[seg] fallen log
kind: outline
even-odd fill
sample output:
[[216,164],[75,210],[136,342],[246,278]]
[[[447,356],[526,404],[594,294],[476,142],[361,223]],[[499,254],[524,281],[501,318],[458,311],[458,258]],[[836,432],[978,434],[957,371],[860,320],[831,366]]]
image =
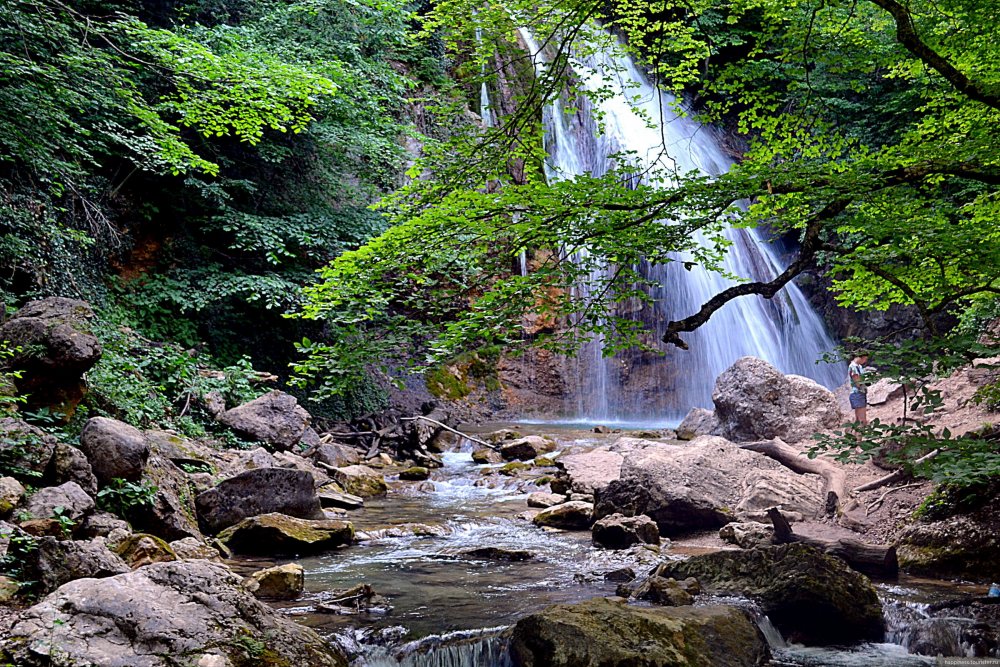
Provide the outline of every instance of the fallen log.
[[[897,482],[910,477],[909,471],[901,468],[883,477],[862,485],[856,487],[855,491],[862,492],[872,490]],[[921,464],[935,457],[940,453],[941,449],[935,449],[929,453],[913,461],[913,465]]]
[[824,500],[823,514],[828,516],[836,514],[842,501],[846,496],[846,473],[841,467],[820,459],[810,459],[797,450],[789,446],[778,438],[772,440],[741,443],[739,447],[770,457],[794,471],[801,474],[805,473],[818,474],[823,480],[822,496]]
[[794,534],[789,523],[777,508],[772,507],[766,511],[774,527],[773,544],[797,542],[813,546],[828,554],[841,558],[852,568],[867,575],[882,578],[895,578],[898,574],[898,563],[895,546],[890,545],[877,545],[850,538],[823,538]]

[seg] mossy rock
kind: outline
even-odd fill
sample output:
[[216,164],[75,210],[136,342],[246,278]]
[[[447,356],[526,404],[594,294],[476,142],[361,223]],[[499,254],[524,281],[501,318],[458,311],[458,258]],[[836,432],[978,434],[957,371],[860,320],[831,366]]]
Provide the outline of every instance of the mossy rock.
[[430,476],[430,472],[428,468],[420,466],[414,466],[399,472],[399,479],[409,481],[420,481],[427,480]]
[[555,460],[549,457],[538,457],[534,459],[533,464],[537,467],[551,467],[555,466]]
[[449,400],[457,400],[467,397],[473,390],[463,373],[453,366],[445,365],[427,372],[425,379],[425,383],[428,390],[434,397]]
[[577,604],[556,605],[520,620],[513,630],[510,651],[515,663],[525,667],[605,667],[618,665],[636,667],[753,667],[766,664],[770,657],[767,642],[746,611],[729,606],[651,608],[625,605],[624,601],[598,598]]
[[114,551],[133,569],[153,563],[168,562],[177,560],[177,555],[166,541],[156,536],[146,533],[135,533],[125,539],[116,546]]
[[354,539],[354,528],[350,522],[331,520],[307,520],[276,513],[270,513],[245,519],[235,526],[228,528],[218,535],[217,540],[236,553],[252,555],[263,555],[313,553],[351,544]]
[[696,578],[706,592],[713,594],[737,594],[755,599],[777,628],[790,640],[811,645],[847,644],[859,641],[881,641],[884,631],[882,608],[875,589],[867,577],[849,568],[844,561],[801,543],[693,556],[685,561],[665,563],[658,568],[656,575],[678,579]]
[[498,471],[501,475],[513,476],[522,471],[531,470],[532,464],[516,461],[505,464]]

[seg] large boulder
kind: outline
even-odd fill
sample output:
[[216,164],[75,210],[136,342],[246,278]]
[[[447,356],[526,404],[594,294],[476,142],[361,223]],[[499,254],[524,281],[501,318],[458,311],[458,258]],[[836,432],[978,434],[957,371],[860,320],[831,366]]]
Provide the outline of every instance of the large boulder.
[[346,445],[334,443],[323,443],[316,448],[312,456],[314,460],[318,462],[334,468],[348,466],[362,463],[362,455],[358,450]]
[[630,516],[645,514],[656,522],[661,535],[670,535],[702,529],[717,529],[734,519],[736,508],[744,496],[754,492],[754,486],[744,482],[752,472],[760,470],[781,471],[790,477],[796,476],[768,457],[742,449],[736,444],[715,436],[701,436],[687,445],[658,444],[630,451],[625,456],[620,479],[610,482],[604,490],[597,492],[595,514],[598,519],[618,513]]
[[99,340],[89,331],[89,322],[95,316],[87,302],[59,297],[51,297],[30,302],[16,312],[12,318],[0,327],[0,340],[8,340],[11,348],[21,348],[6,364],[24,373],[14,381],[19,392],[28,396],[30,407],[52,407],[69,417],[87,390],[81,376],[100,359],[102,349]]
[[634,544],[659,544],[659,533],[656,523],[645,515],[626,517],[620,514],[614,514],[596,521],[592,528],[592,538],[594,543],[609,549],[624,549]]
[[80,449],[64,443],[57,443],[52,458],[52,466],[53,478],[56,484],[60,484],[70,481],[75,482],[90,495],[96,497],[98,489],[98,481],[86,456]]
[[778,506],[782,514],[790,521],[802,521],[815,515],[818,508],[823,507],[824,502],[820,494],[821,480],[815,475],[790,474],[787,468],[777,469],[752,469],[742,479],[742,491],[740,499],[735,508],[737,516],[745,520],[767,520],[767,509]]
[[296,398],[286,393],[274,390],[247,403],[224,412],[219,418],[221,422],[245,437],[268,444],[278,450],[288,450],[300,441],[311,421],[311,415],[299,405]]
[[352,465],[331,471],[336,482],[349,494],[363,498],[369,498],[383,496],[387,494],[387,486],[382,474],[367,466],[361,465]]
[[306,520],[275,513],[271,513],[246,519],[219,534],[218,540],[234,552],[251,555],[297,554],[317,552],[351,544],[354,538],[353,525],[349,522],[333,520]]
[[1000,559],[996,558],[1000,550],[1000,535],[997,530],[998,520],[995,512],[1000,503],[996,499],[986,507],[969,515],[952,516],[942,520],[915,523],[902,530],[897,539],[897,556],[900,569],[909,574],[939,578],[961,578],[986,582],[1000,580]]
[[26,492],[25,488],[19,481],[12,477],[0,477],[0,518],[8,516],[20,502]]
[[530,435],[505,443],[500,446],[500,454],[503,459],[508,461],[513,460],[526,461],[534,459],[542,454],[554,451],[555,447],[555,443],[550,439],[535,435]]
[[744,595],[757,601],[776,627],[789,640],[814,645],[840,644],[861,641],[881,641],[884,631],[882,608],[877,593],[867,577],[849,568],[843,561],[804,544],[792,544],[737,551],[726,551],[692,557],[685,561],[664,563],[658,567],[657,575],[679,579],[695,577],[707,593]]
[[130,425],[113,419],[102,417],[94,417],[87,422],[80,436],[80,448],[86,456],[99,482],[102,486],[117,478],[132,482],[139,481],[150,452],[149,444],[141,431]]
[[198,539],[202,538],[194,500],[195,494],[187,475],[171,461],[154,455],[150,457],[145,466],[143,476],[146,481],[156,487],[150,503],[131,509],[130,518],[137,528],[161,537],[168,541],[192,537]]
[[181,664],[199,666],[301,665],[311,667],[346,667],[347,660],[333,644],[324,641],[313,631],[279,615],[240,586],[240,579],[222,565],[200,560],[153,564],[130,573],[102,579],[82,579],[68,583],[25,612],[9,634],[4,647],[14,663],[22,667],[176,667]]
[[37,547],[31,555],[32,567],[44,592],[51,592],[63,584],[76,579],[106,577],[128,572],[129,568],[125,562],[105,546],[103,540],[87,541],[59,540],[53,537],[42,537],[37,542]]
[[36,485],[39,477],[48,470],[57,445],[56,439],[38,428],[20,420],[4,416],[0,421],[0,467],[5,473]]
[[747,667],[765,665],[770,657],[766,640],[746,612],[736,607],[720,606],[655,608],[628,606],[624,602],[598,598],[577,604],[555,605],[518,621],[513,631],[510,650],[514,665],[521,667]]
[[599,448],[588,452],[561,456],[555,463],[559,471],[556,478],[552,483],[553,491],[558,492],[592,494],[605,488],[611,481],[619,479],[624,458],[621,453],[604,448]]
[[75,521],[79,521],[95,509],[95,502],[76,482],[68,482],[56,487],[47,487],[39,490],[30,496],[25,503],[24,509],[32,517],[38,519],[47,519],[54,516],[57,508],[62,508],[61,514]]
[[156,536],[143,533],[134,533],[115,545],[115,551],[130,567],[134,569],[152,564],[177,560],[177,556],[166,541]]
[[312,476],[302,471],[277,468],[265,468],[245,472],[223,481],[215,487],[199,494],[195,500],[200,525],[205,532],[213,534],[252,516],[270,513],[280,513],[307,519],[318,519],[323,517],[320,502],[315,489]]
[[772,365],[756,357],[742,357],[717,378],[713,394],[715,413],[718,423],[717,433],[731,440],[745,441],[780,438],[788,442],[797,442],[808,439],[817,431],[836,427],[842,423],[843,417],[833,393],[807,378],[793,375],[785,376]]
[[690,410],[676,430],[677,438],[681,440],[692,440],[697,437],[703,435],[711,435],[718,427],[718,420],[714,411],[703,408],[695,407]]

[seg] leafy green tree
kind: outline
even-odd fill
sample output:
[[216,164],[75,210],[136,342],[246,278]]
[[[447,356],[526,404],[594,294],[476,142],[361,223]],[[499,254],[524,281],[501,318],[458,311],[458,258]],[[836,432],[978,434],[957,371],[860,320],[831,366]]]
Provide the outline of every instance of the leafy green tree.
[[[827,271],[841,304],[872,310],[903,303],[915,307],[931,335],[939,334],[939,317],[1000,295],[1000,226],[998,220],[1000,77],[996,14],[990,4],[967,0],[899,3],[895,0],[781,2],[777,0],[671,0],[655,4],[582,1],[504,4],[500,9],[458,0],[437,4],[426,29],[445,31],[450,47],[470,61],[463,73],[496,89],[529,62],[516,28],[528,26],[547,61],[492,128],[466,124],[452,139],[427,145],[423,161],[411,170],[412,181],[383,205],[394,226],[366,246],[338,257],[309,291],[302,316],[326,321],[331,341],[304,343],[300,375],[322,379],[328,392],[348,387],[362,364],[420,355],[437,360],[480,345],[545,345],[564,352],[595,331],[605,334],[613,350],[628,346],[686,345],[683,337],[731,300],[754,294],[770,298],[804,271]],[[537,137],[542,108],[563,94],[581,105],[610,93],[607,88],[588,90],[579,81],[580,62],[596,49],[625,49],[642,61],[659,86],[696,101],[699,119],[732,127],[746,145],[739,163],[724,175],[672,174],[673,188],[653,178],[639,185],[631,161],[623,158],[610,173],[550,182],[540,166],[545,154]],[[694,261],[716,271],[727,244],[719,232],[725,225],[760,226],[797,238],[798,248],[785,271],[768,283],[745,280],[713,297],[688,318],[667,324],[663,341],[655,341],[617,305],[629,299],[646,300],[639,261],[671,262],[676,251],[694,252]],[[572,315],[580,326],[523,336],[522,320],[530,311],[563,323]],[[519,253],[536,253],[535,269],[523,277],[510,269]],[[589,279],[595,299],[583,302],[573,286]],[[713,242],[698,248],[691,237],[698,230]],[[624,33],[628,45],[619,47],[606,28]],[[600,265],[616,269],[596,279],[590,270]]]

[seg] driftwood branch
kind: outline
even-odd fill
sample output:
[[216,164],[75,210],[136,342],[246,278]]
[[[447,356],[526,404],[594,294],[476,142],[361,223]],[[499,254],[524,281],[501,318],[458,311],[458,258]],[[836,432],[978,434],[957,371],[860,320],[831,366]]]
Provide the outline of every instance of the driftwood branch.
[[494,450],[498,450],[498,447],[492,444],[475,437],[462,432],[447,425],[437,420],[432,419],[425,416],[414,416],[416,417],[401,418],[401,421],[409,421],[422,420],[428,422],[471,441]]
[[827,554],[841,558],[853,569],[869,575],[892,578],[898,574],[898,564],[895,547],[890,545],[881,545],[862,542],[851,538],[821,538],[794,534],[790,525],[777,508],[769,508],[767,513],[774,526],[774,543],[779,544],[795,542],[815,547]]
[[740,448],[766,455],[799,474],[809,473],[819,475],[823,480],[822,495],[824,499],[823,515],[833,515],[839,510],[840,504],[847,494],[846,487],[846,473],[841,467],[820,459],[810,459],[778,439],[773,440],[742,443]]
[[[899,469],[883,477],[859,486],[854,489],[859,492],[874,490],[907,478],[910,473],[903,469]],[[912,465],[921,464],[935,457],[940,453],[941,449],[935,449],[929,453],[915,460]]]

